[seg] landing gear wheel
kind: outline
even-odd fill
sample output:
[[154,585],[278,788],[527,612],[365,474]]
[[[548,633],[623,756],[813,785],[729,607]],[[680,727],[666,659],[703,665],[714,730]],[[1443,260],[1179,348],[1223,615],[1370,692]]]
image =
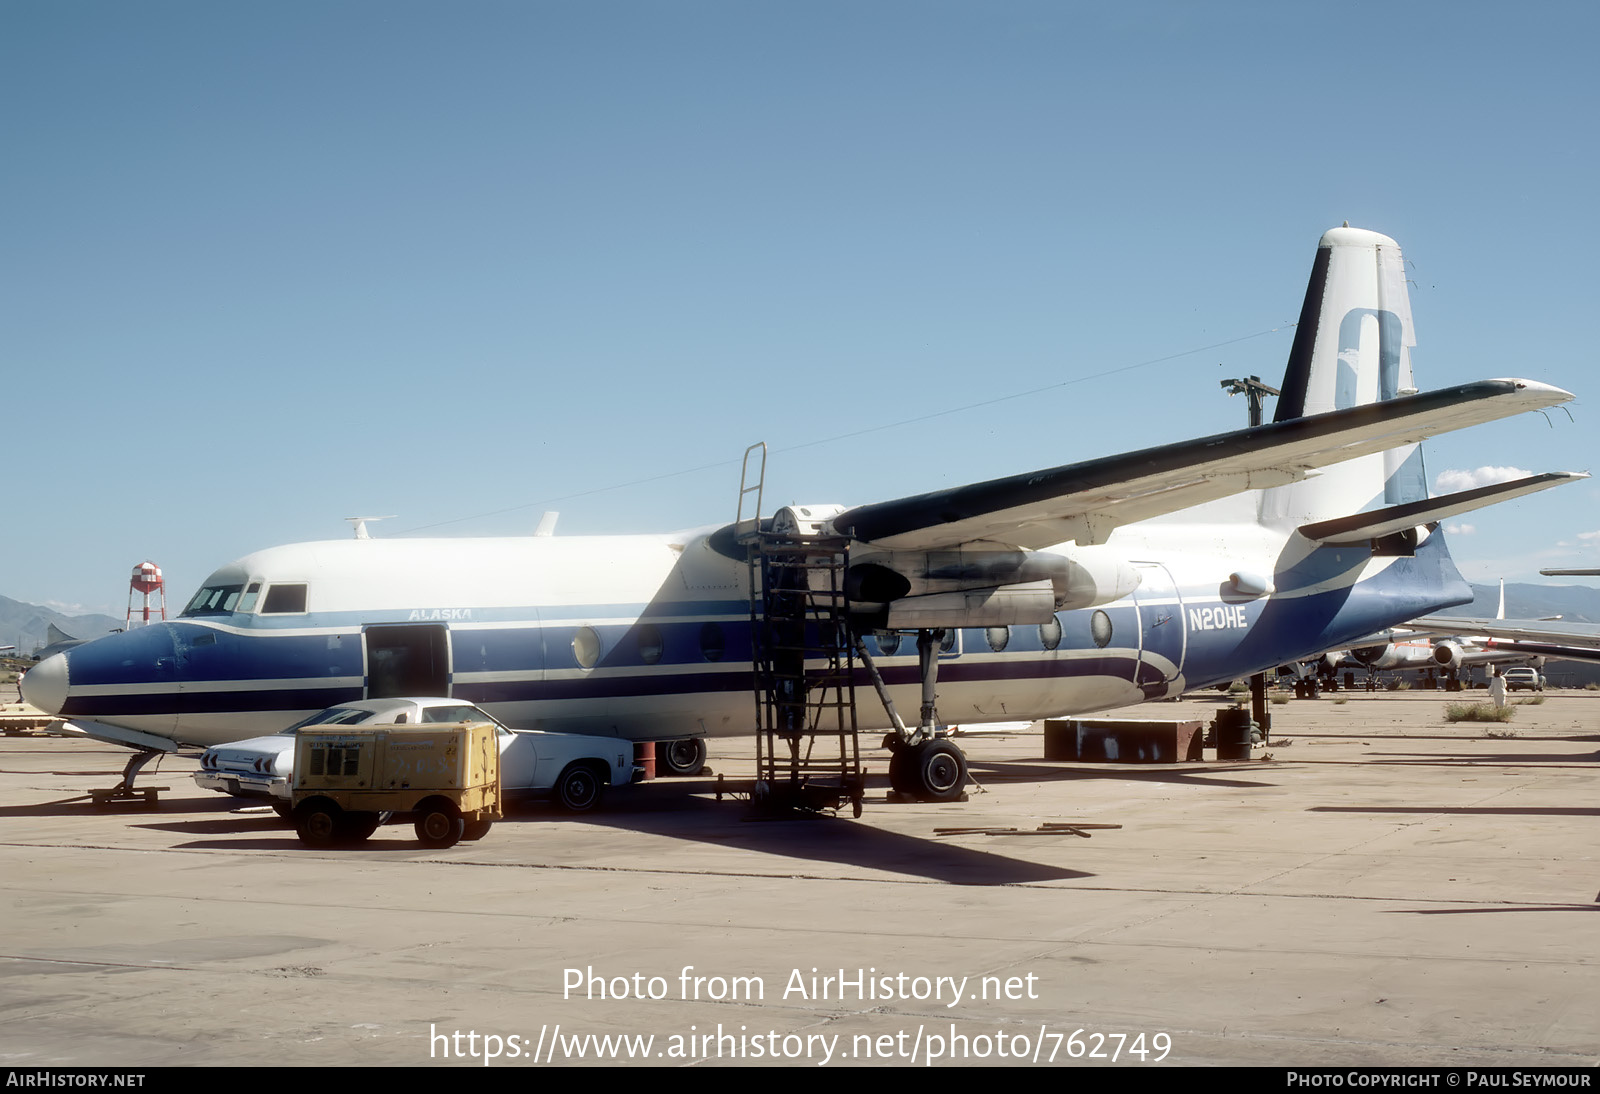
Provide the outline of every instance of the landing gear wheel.
[[904,777],[912,794],[920,799],[936,802],[953,802],[961,799],[967,779],[967,771],[964,754],[955,746],[947,741],[934,740],[922,742],[903,753],[906,758]]
[[707,747],[705,740],[701,738],[662,742],[656,744],[657,766],[666,774],[674,776],[695,776],[701,773],[706,763]]
[[414,831],[419,842],[430,848],[446,848],[452,846],[461,839],[465,828],[465,823],[452,803],[447,800],[437,798],[426,801],[419,807],[414,824]]
[[298,837],[305,846],[318,847],[330,847],[339,837],[343,816],[338,806],[326,798],[314,798],[304,802],[294,810],[293,817]]
[[908,772],[910,765],[911,749],[896,743],[892,749],[888,772],[891,789],[896,793],[909,795],[913,793],[908,780]]
[[465,841],[477,841],[483,839],[491,829],[493,821],[487,819],[465,823],[461,839]]
[[591,769],[585,766],[574,764],[563,771],[555,786],[555,798],[563,809],[575,813],[591,811],[598,806],[603,792],[602,784]]

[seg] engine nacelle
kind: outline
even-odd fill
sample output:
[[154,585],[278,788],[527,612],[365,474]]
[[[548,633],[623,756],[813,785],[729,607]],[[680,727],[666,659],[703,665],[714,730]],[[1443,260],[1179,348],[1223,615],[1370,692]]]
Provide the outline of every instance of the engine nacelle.
[[[1122,599],[1139,587],[1141,573],[1121,555],[1100,546],[1073,548],[1070,555],[973,544],[958,549],[927,552],[862,552],[851,566],[846,589],[853,606],[859,611],[876,611],[908,599],[923,599],[944,594],[980,594],[940,603],[949,605],[1018,599],[1018,588],[1036,589],[1042,581],[1049,585],[1051,606],[1042,619],[1027,621],[1044,622],[1053,611],[1092,607]],[[1029,591],[1027,615],[1034,615],[1036,593]],[[972,626],[1007,624],[999,623],[924,624]]]
[[1353,658],[1361,664],[1369,668],[1386,668],[1393,662],[1394,645],[1386,643],[1384,644],[1355,648],[1350,651]]
[[1462,668],[1464,663],[1463,656],[1464,651],[1459,644],[1448,640],[1444,640],[1435,643],[1432,655],[1434,663],[1444,668],[1452,670],[1458,670]]
[[1030,583],[908,597],[893,601],[888,607],[887,627],[892,630],[991,627],[1046,623],[1053,618],[1056,609],[1054,588],[1047,579]]

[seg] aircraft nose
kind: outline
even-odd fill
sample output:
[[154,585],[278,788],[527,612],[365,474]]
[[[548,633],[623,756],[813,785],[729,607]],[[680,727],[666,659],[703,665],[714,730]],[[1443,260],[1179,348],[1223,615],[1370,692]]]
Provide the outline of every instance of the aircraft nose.
[[65,705],[68,689],[68,675],[67,654],[59,653],[50,656],[26,671],[20,682],[21,694],[24,701],[50,714],[59,714]]

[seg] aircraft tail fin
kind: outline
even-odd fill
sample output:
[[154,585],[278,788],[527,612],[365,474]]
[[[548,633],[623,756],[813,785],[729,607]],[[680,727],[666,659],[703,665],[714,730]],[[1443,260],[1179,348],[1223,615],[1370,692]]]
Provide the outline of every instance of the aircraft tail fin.
[[[1279,422],[1393,399],[1416,391],[1410,356],[1415,340],[1403,259],[1397,242],[1376,232],[1346,226],[1326,231],[1319,244],[1274,418]],[[1379,508],[1417,502],[1428,497],[1421,453],[1414,443],[1324,470],[1308,481],[1263,492],[1261,519],[1270,523],[1296,526]]]

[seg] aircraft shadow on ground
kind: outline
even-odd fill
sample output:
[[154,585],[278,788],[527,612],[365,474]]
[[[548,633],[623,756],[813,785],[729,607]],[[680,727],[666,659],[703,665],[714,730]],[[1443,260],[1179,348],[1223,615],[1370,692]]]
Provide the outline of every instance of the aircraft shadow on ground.
[[88,795],[84,794],[30,805],[0,806],[0,819],[11,817],[31,817],[35,818],[84,816],[99,817],[145,817],[187,814],[199,812],[231,813],[239,808],[238,801],[218,797],[216,800],[174,797],[159,800],[155,803],[131,802],[98,806],[91,803]]
[[1047,762],[1017,763],[969,761],[969,769],[977,782],[1061,782],[1111,779],[1226,788],[1268,788],[1279,784],[1267,780],[1231,778],[1224,776],[1243,772],[1256,773],[1263,770],[1259,765],[1222,765],[1193,763],[1181,766],[1158,766],[1147,768],[1108,765],[1096,768],[1045,766]]
[[[1369,741],[1378,739],[1376,735],[1365,736],[1357,732],[1325,733],[1294,731],[1281,734],[1285,739],[1305,738],[1339,742],[1356,740]],[[1600,734],[1540,734],[1521,738],[1530,742],[1556,742],[1587,743],[1600,742]],[[1441,740],[1461,742],[1464,737],[1459,733],[1422,733],[1409,731],[1393,739],[1397,741],[1430,740]],[[1480,733],[1477,739],[1482,739],[1484,735]]]
[[[928,837],[891,832],[850,819],[847,811],[839,816],[806,813],[763,816],[745,800],[714,801],[715,781],[703,779],[672,779],[613,791],[598,812],[574,816],[544,802],[514,802],[496,827],[576,822],[606,832],[627,831],[833,866],[847,866],[953,884],[982,886],[1023,884],[1078,879],[1094,874],[945,841],[931,834],[934,825],[956,827],[964,822],[959,813],[930,819]],[[293,851],[301,846],[291,827],[275,817],[229,813],[224,816],[154,820],[133,826],[188,838],[178,849],[216,851]],[[451,851],[423,850],[412,837],[409,823],[401,821],[380,828],[371,840],[346,850],[361,855],[448,855]],[[867,810],[897,809],[869,789]],[[747,864],[750,873],[764,873],[764,864],[753,861]],[[482,846],[491,847],[495,836],[492,830]],[[1051,839],[1076,841],[1076,837],[1058,836]],[[1035,847],[1046,837],[1030,837]]]
[[1600,807],[1460,807],[1438,806],[1316,806],[1307,808],[1307,812],[1424,815],[1438,814],[1470,816],[1577,816],[1581,817],[1600,816]]
[[1573,904],[1520,905],[1513,906],[1455,908],[1391,909],[1385,914],[1424,915],[1469,915],[1520,913],[1581,912],[1600,912],[1600,903],[1586,904]]
[[[930,818],[928,837],[898,833],[851,820],[847,811],[837,816],[805,813],[765,815],[745,800],[712,800],[716,783],[701,779],[664,780],[635,789],[634,795],[612,795],[617,804],[583,820],[596,826],[740,849],[756,853],[911,876],[955,885],[1009,885],[1086,878],[1091,873],[955,844],[933,835],[933,827],[962,827],[963,819],[957,812]],[[869,813],[902,808],[882,799],[882,791],[869,787],[865,808]],[[524,815],[528,820],[540,819],[530,807]],[[559,820],[561,814],[545,814]]]
[[1592,752],[1585,753],[1542,755],[1523,752],[1473,753],[1444,753],[1376,752],[1367,754],[1362,762],[1376,762],[1403,765],[1452,765],[1474,766],[1497,765],[1578,766],[1593,768],[1600,762],[1600,753]]

